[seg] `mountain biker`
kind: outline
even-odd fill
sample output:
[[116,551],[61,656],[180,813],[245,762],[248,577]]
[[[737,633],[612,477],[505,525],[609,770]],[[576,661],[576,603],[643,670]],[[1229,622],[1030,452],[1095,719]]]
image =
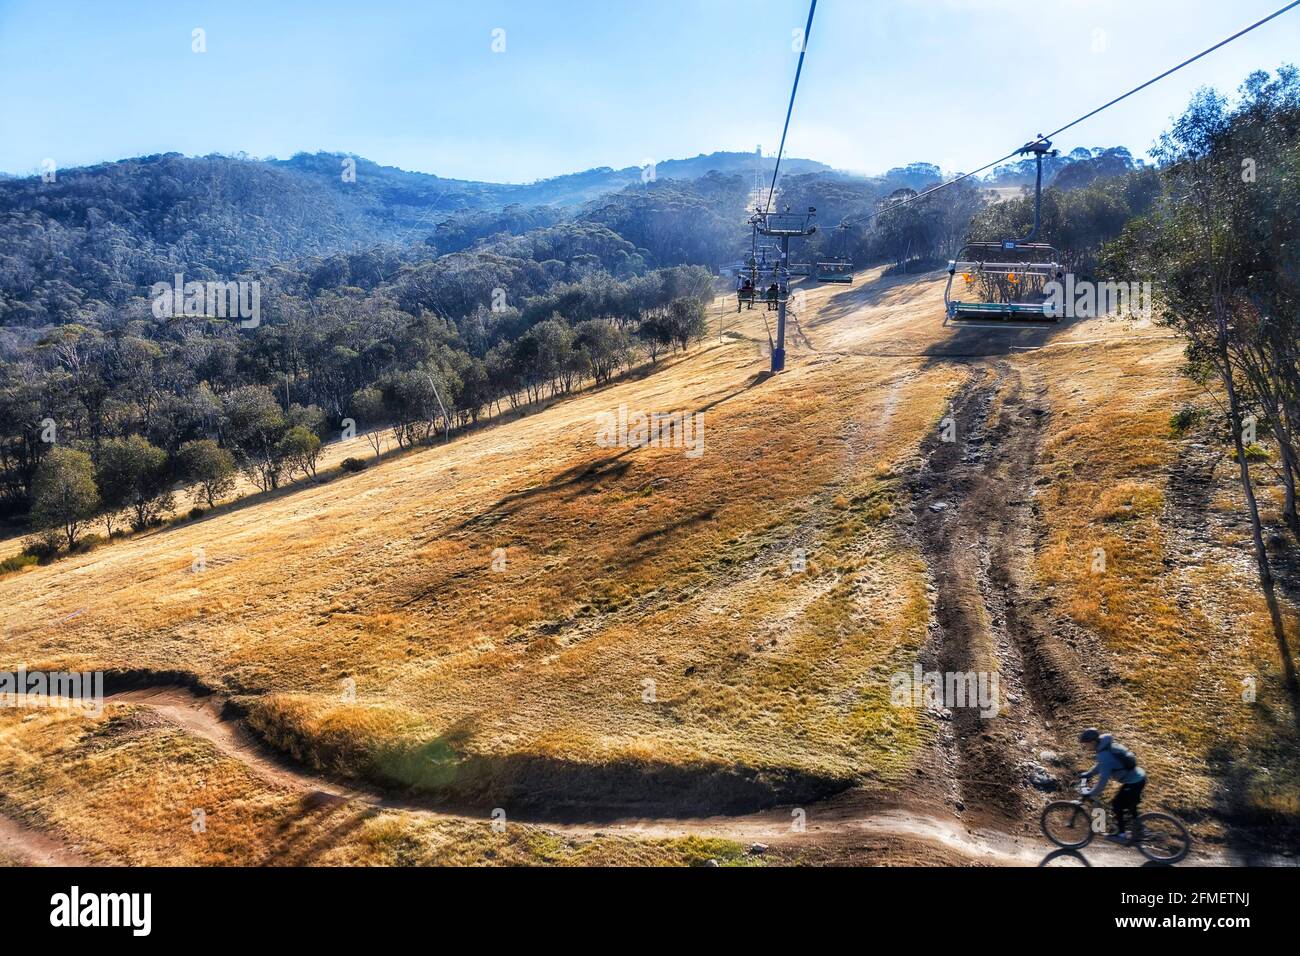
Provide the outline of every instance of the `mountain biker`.
[[1123,844],[1131,842],[1125,831],[1126,815],[1130,814],[1135,823],[1147,773],[1138,764],[1132,752],[1115,742],[1111,734],[1103,734],[1094,728],[1089,728],[1080,733],[1079,742],[1091,747],[1096,755],[1096,763],[1081,776],[1085,782],[1095,776],[1099,778],[1091,788],[1083,791],[1084,795],[1099,799],[1112,776],[1121,786],[1112,803],[1116,824],[1116,833],[1105,836],[1108,840]]

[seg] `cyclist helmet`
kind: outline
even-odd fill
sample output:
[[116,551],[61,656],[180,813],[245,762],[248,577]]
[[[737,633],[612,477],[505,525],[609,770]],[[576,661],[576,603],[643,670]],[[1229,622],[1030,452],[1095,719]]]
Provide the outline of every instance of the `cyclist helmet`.
[[1078,740],[1082,743],[1090,743],[1095,742],[1099,739],[1100,735],[1099,731],[1095,728],[1086,728],[1080,735]]

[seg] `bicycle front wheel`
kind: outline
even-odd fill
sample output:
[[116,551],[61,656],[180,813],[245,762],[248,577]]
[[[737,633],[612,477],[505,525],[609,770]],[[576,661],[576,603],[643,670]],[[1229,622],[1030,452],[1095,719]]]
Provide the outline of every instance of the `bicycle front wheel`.
[[1158,812],[1143,813],[1137,818],[1138,832],[1138,847],[1146,858],[1156,863],[1169,864],[1178,862],[1187,856],[1191,845],[1191,837],[1183,823],[1172,815]]
[[1076,849],[1083,847],[1091,841],[1093,834],[1090,815],[1081,803],[1070,801],[1056,801],[1049,804],[1044,810],[1041,817],[1041,827],[1044,834],[1051,842],[1063,848]]

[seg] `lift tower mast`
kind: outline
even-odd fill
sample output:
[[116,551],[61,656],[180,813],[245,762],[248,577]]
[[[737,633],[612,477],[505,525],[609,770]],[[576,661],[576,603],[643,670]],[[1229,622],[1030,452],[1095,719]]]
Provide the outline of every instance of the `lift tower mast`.
[[756,211],[751,221],[759,234],[781,239],[781,259],[776,267],[777,303],[777,330],[771,358],[771,371],[775,373],[783,371],[785,362],[785,332],[789,287],[789,241],[791,237],[806,237],[815,233],[817,228],[813,221],[816,211],[814,207],[809,207],[806,213],[793,213],[788,208],[783,212],[768,212]]

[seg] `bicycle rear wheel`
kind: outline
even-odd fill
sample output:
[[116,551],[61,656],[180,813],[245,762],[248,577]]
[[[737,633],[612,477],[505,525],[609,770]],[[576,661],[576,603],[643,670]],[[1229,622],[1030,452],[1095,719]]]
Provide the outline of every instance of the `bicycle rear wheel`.
[[1091,841],[1093,834],[1090,815],[1081,803],[1070,801],[1055,801],[1047,805],[1042,814],[1040,823],[1044,835],[1056,845],[1064,848],[1075,849],[1083,847]]
[[1180,861],[1187,856],[1191,846],[1191,837],[1183,823],[1172,815],[1158,812],[1140,814],[1137,819],[1138,833],[1138,846],[1143,855],[1151,861],[1164,864],[1172,864]]

